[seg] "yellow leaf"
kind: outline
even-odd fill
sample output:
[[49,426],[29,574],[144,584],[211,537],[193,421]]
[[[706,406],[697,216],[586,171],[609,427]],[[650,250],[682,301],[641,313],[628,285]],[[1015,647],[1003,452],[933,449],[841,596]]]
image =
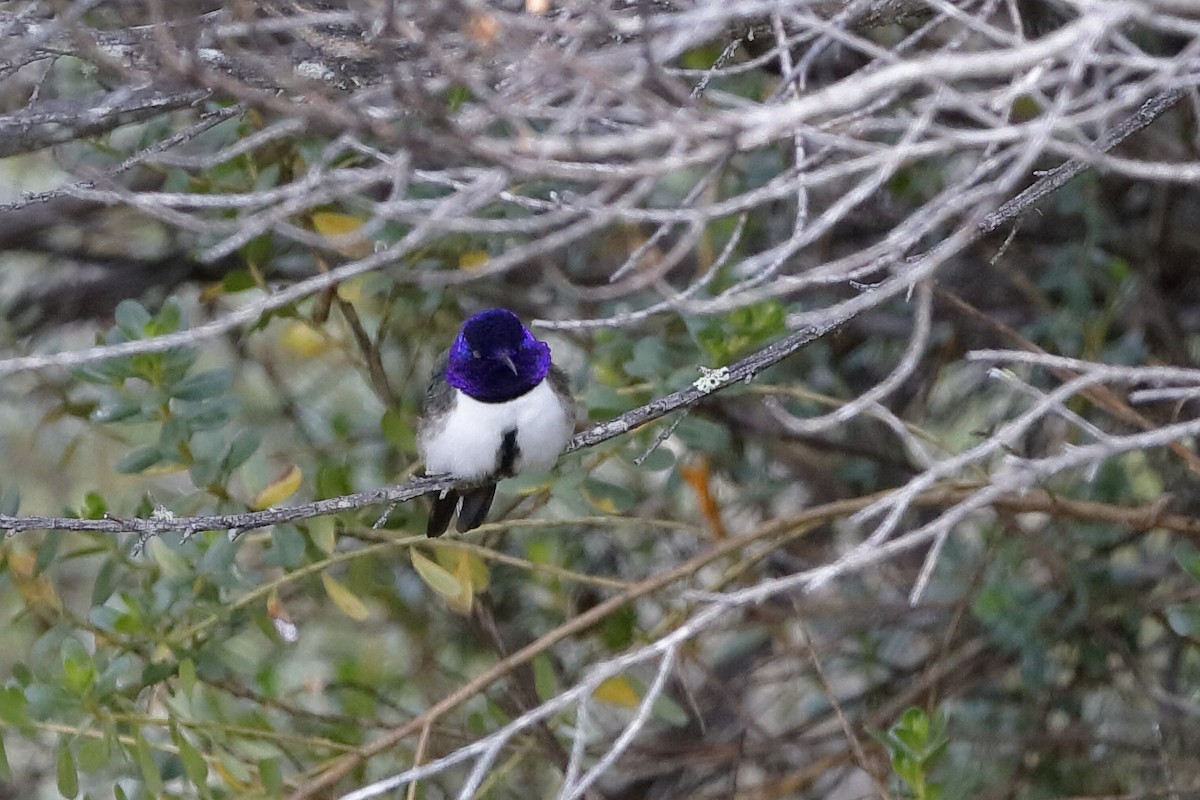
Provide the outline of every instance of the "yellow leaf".
[[365,604],[351,591],[324,571],[321,575],[325,590],[330,599],[338,609],[351,618],[357,621],[364,621],[369,615],[369,611]]
[[453,574],[416,550],[411,550],[410,554],[413,565],[417,573],[428,586],[441,596],[452,596],[458,594],[460,590],[457,580]]
[[580,491],[585,500],[597,510],[603,514],[618,514],[619,510],[611,498],[603,496],[598,496],[581,487]]
[[452,610],[461,613],[464,604],[468,612],[473,601],[473,593],[469,572],[469,564],[464,568],[461,561],[454,574],[415,550],[411,550],[411,559],[416,572],[433,591],[446,599]]
[[469,573],[471,585],[475,593],[484,592],[490,584],[490,571],[485,561],[475,554],[464,548],[446,546],[435,548],[435,560],[448,571],[454,572],[459,569],[461,561],[464,557],[469,565]]
[[351,257],[360,258],[370,254],[374,248],[373,242],[359,230],[363,224],[363,220],[347,214],[335,212],[315,212],[312,217],[312,224],[315,230],[322,235],[335,240],[333,244],[340,253]]
[[336,212],[315,212],[312,216],[313,228],[320,234],[331,237],[343,235],[355,232],[363,225],[363,220],[347,214]]
[[287,350],[303,358],[307,358],[319,355],[331,347],[330,338],[310,324],[296,320],[291,320],[287,324],[280,336],[280,343]]
[[482,250],[474,250],[461,253],[459,257],[459,267],[468,270],[476,269],[486,264],[490,257],[489,252]]
[[337,294],[340,300],[350,303],[360,303],[370,299],[370,291],[368,285],[368,281],[366,277],[360,277],[341,282],[337,286]]
[[593,697],[604,702],[624,707],[636,707],[640,702],[640,697],[626,677],[622,676],[614,676],[603,681],[593,692]]
[[455,573],[455,578],[462,590],[456,597],[447,597],[447,602],[451,610],[464,616],[470,614],[474,599],[474,590],[471,567],[468,551],[460,551],[460,556]]
[[274,506],[291,496],[300,487],[303,477],[302,472],[298,466],[293,465],[260,492],[250,506],[255,510],[263,510]]

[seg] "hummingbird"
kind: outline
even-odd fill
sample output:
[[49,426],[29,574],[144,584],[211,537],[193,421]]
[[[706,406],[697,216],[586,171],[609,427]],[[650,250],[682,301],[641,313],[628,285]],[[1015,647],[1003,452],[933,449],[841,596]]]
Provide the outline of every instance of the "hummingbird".
[[498,480],[525,471],[545,471],[553,466],[573,434],[576,410],[565,373],[552,363],[550,347],[535,337],[512,311],[495,307],[467,318],[450,348],[436,366],[427,391],[418,428],[418,448],[428,474],[445,473],[466,482],[482,482],[477,488],[446,490],[435,499],[426,530],[428,537],[441,536],[458,508],[457,530],[464,533],[482,524],[492,504]]

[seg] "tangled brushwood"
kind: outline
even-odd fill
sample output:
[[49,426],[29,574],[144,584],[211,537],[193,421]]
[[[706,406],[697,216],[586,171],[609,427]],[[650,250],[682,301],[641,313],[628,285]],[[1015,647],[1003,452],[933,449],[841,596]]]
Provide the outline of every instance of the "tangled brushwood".
[[[127,797],[857,798],[1200,797],[1200,279],[1200,9],[1182,0],[11,0],[0,2],[0,419],[3,612],[10,640],[0,692],[0,794],[118,792]],[[418,497],[448,483],[415,474],[414,424],[428,371],[462,319],[492,305],[512,308],[550,342],[589,416],[553,475],[502,484],[490,523],[462,538],[426,541]]]

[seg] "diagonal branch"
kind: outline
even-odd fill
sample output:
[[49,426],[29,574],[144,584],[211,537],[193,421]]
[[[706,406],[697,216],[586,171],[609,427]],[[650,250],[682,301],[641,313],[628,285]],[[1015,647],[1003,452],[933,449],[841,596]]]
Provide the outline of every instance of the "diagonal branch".
[[[176,532],[189,536],[201,531],[224,530],[240,532],[383,504],[398,503],[455,486],[457,482],[449,476],[431,475],[412,479],[402,484],[312,502],[292,507],[222,515],[178,517],[165,508],[146,518],[125,518],[81,519],[57,517],[0,515],[0,529],[13,533],[35,530],[85,531],[107,533],[136,533],[146,537]],[[692,406],[708,395],[741,381],[751,379],[760,372],[796,352],[802,347],[832,329],[833,325],[818,329],[804,329],[793,333],[726,367],[704,371],[704,376],[687,388],[657,399],[577,434],[568,445],[566,452],[590,447],[616,437],[677,410]]]
[[[986,216],[979,225],[980,233],[989,233],[1024,214],[1043,198],[1065,185],[1073,178],[1090,167],[1090,163],[1081,159],[1071,159],[1044,174],[1039,180]],[[1138,110],[1104,135],[1094,146],[1098,154],[1107,152],[1135,133],[1143,129],[1176,104],[1185,95],[1182,89],[1171,89],[1159,93],[1145,102]]]

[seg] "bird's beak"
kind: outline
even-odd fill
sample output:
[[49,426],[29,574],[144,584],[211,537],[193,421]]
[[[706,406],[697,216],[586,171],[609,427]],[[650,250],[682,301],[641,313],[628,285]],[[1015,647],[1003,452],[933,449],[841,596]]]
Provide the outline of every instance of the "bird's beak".
[[512,357],[507,353],[500,354],[500,358],[512,371],[515,375],[519,375],[518,369]]

